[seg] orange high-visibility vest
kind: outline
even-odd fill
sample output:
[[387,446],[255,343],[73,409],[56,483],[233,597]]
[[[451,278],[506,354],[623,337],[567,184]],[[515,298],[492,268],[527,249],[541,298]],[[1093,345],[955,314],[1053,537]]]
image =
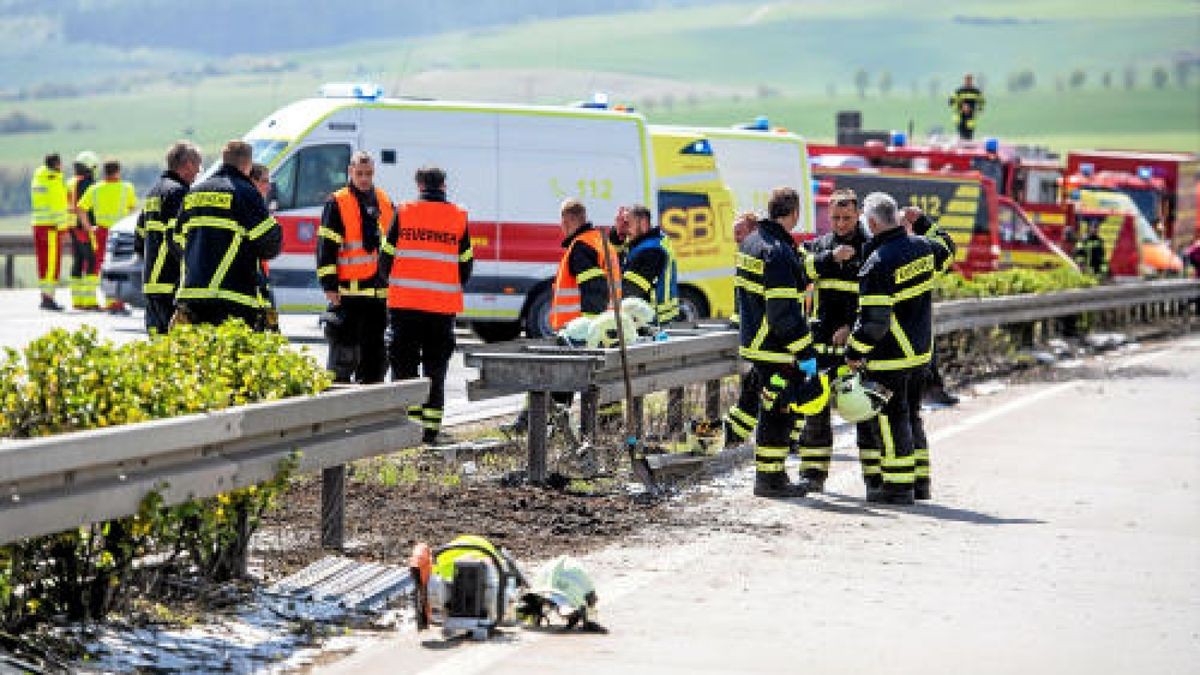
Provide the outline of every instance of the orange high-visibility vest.
[[[361,212],[358,201],[348,186],[344,187],[334,193],[343,227],[343,240],[338,253],[337,272],[339,281],[362,281],[374,277],[377,271],[378,251],[369,252],[364,248]],[[375,194],[380,213],[379,220],[376,225],[380,231],[380,243],[386,236],[386,229],[390,224],[395,211],[391,201],[383,190],[376,187]]]
[[398,234],[392,268],[390,272],[387,306],[393,309],[410,309],[442,314],[457,314],[463,311],[463,290],[459,276],[460,244],[467,228],[467,213],[454,204],[434,201],[403,202],[399,209]]
[[[575,318],[582,316],[580,281],[569,270],[569,259],[575,246],[589,246],[596,251],[599,264],[599,272],[606,280],[610,269],[615,278],[620,275],[620,265],[612,246],[607,247],[609,256],[603,255],[606,249],[602,232],[593,228],[574,238],[561,258],[554,285],[549,321],[552,328],[559,329]],[[613,309],[615,299],[610,292],[608,308]],[[614,289],[619,296],[620,291],[618,286]],[[584,273],[595,273],[594,269]],[[587,277],[584,281],[591,279]]]

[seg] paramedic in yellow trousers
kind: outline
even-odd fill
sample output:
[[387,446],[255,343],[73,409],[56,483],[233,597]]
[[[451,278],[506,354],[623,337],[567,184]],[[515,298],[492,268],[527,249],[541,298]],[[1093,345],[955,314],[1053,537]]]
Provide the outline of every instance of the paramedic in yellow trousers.
[[[117,221],[133,212],[139,204],[133,184],[122,180],[120,163],[112,158],[103,162],[103,180],[92,184],[82,196],[76,206],[76,217],[93,236],[95,260],[90,274],[86,276],[81,292],[95,293],[99,289],[100,271],[104,262],[109,230]],[[126,314],[130,312],[118,298],[107,302],[102,302],[101,306],[113,313]],[[94,223],[91,218],[94,213]]]

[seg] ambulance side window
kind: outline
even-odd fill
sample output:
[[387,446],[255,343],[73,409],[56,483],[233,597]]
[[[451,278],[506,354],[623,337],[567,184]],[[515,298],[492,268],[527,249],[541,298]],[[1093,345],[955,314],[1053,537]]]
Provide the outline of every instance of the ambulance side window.
[[319,206],[335,191],[346,184],[347,177],[346,172],[351,153],[350,146],[342,144],[305,147],[294,154],[274,173],[275,193],[279,210],[295,209]]

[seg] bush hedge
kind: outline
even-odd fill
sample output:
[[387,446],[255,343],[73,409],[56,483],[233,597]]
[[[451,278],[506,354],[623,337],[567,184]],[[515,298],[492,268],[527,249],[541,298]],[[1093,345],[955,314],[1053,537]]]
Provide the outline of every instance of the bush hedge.
[[1046,271],[1023,269],[1017,269],[977,274],[968,279],[959,274],[947,274],[939,277],[934,292],[934,301],[970,298],[980,298],[1031,293],[1043,293],[1096,286],[1099,282],[1095,277],[1066,267]]
[[[54,330],[21,350],[6,349],[0,362],[0,437],[22,438],[143,421],[322,391],[330,385],[330,375],[309,356],[293,350],[282,335],[255,333],[238,321],[218,327],[182,326],[163,337],[121,345],[101,340],[90,326],[74,332]],[[275,482],[165,508],[156,494],[148,496],[137,515],[0,547],[0,631],[19,631],[48,618],[101,619],[128,597],[136,559],[152,554],[164,563],[158,569],[175,570],[192,577],[220,580],[236,575],[249,538],[261,516],[286,484],[290,466],[282,466]]]

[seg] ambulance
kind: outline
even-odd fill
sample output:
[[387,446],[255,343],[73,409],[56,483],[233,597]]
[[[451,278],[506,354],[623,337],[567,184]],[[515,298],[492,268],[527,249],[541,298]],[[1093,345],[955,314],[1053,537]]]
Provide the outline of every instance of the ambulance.
[[321,97],[297,101],[268,116],[245,135],[259,161],[271,167],[273,210],[284,232],[283,253],[270,263],[271,280],[281,311],[313,311],[325,308],[315,273],[315,247],[322,209],[328,195],[344,185],[351,152],[367,150],[376,161],[376,181],[397,203],[418,197],[413,174],[423,165],[436,165],[446,170],[448,198],[467,210],[475,260],[474,274],[465,289],[465,318],[484,340],[512,339],[524,330],[531,335],[547,335],[552,280],[562,253],[558,206],[568,196],[581,199],[596,224],[611,224],[619,206],[640,202],[655,210],[652,155],[645,119],[631,112],[585,107],[528,106],[384,98],[379,87],[360,85],[326,85]]

